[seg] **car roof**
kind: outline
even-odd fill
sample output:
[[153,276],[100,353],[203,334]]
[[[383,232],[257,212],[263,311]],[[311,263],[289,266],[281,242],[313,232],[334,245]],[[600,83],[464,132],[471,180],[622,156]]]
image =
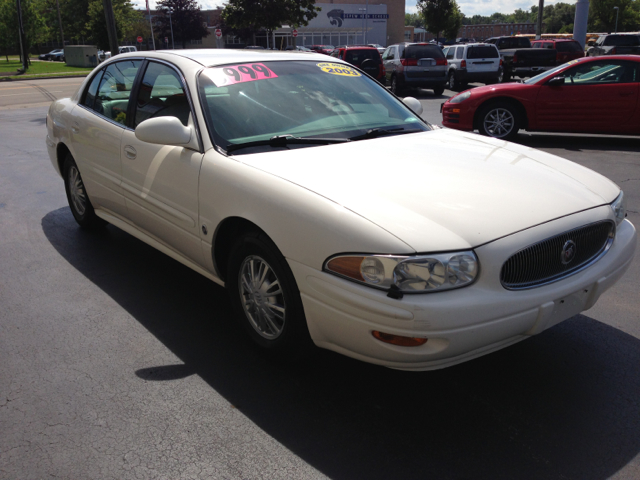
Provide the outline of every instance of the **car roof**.
[[214,66],[242,62],[279,61],[302,59],[311,60],[327,61],[327,56],[316,52],[267,50],[243,49],[193,49],[189,50],[177,50],[134,52],[116,56],[120,59],[131,57],[142,57],[163,59],[176,62],[180,59],[187,59],[197,63],[203,66]]

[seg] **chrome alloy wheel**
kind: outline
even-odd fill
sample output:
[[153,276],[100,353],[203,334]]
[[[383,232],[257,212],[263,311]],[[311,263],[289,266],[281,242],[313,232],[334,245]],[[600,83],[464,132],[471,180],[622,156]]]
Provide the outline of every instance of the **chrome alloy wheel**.
[[87,200],[84,186],[78,170],[76,166],[72,165],[69,169],[68,174],[69,191],[70,197],[77,214],[81,216],[86,212]]
[[241,265],[238,280],[239,293],[243,309],[248,320],[257,333],[268,340],[273,340],[280,336],[283,331],[285,323],[285,306],[283,292],[279,280],[267,262],[259,256],[252,255],[245,258]]
[[491,110],[485,115],[483,121],[485,130],[491,136],[498,138],[502,138],[508,136],[515,126],[515,119],[513,113],[507,109],[498,107]]

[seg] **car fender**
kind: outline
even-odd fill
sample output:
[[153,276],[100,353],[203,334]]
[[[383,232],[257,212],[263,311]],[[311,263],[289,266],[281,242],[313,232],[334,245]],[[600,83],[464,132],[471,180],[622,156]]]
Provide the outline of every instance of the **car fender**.
[[209,150],[204,157],[199,178],[199,217],[202,230],[207,232],[203,238],[207,267],[213,272],[220,272],[214,265],[212,251],[214,234],[225,219],[234,218],[246,220],[265,232],[277,246],[285,257],[319,270],[327,258],[338,253],[351,252],[413,254],[415,250],[395,236],[370,221],[332,201],[298,185],[242,162],[241,157],[228,157],[214,150]]

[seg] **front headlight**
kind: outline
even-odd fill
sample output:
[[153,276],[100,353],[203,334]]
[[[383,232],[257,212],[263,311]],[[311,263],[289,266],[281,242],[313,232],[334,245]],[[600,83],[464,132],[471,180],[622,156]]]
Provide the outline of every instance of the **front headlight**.
[[454,104],[460,103],[466,100],[470,97],[471,93],[471,91],[467,91],[463,93],[453,97],[447,102]]
[[477,277],[479,266],[477,258],[473,251],[457,252],[410,256],[355,254],[357,255],[342,255],[331,258],[325,262],[324,270],[372,287],[387,290],[397,290],[404,293],[421,293],[453,289],[470,285]]
[[616,199],[611,205],[611,207],[614,213],[617,226],[625,219],[626,215],[626,201],[623,190]]

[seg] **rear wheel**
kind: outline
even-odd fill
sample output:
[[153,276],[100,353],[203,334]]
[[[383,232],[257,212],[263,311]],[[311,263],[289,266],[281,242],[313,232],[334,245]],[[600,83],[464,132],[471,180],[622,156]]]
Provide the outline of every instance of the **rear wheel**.
[[400,86],[396,75],[393,75],[391,79],[391,92],[398,96],[400,96],[402,92],[402,88]]
[[444,85],[439,87],[435,87],[433,90],[435,96],[439,96],[443,94],[445,89]]
[[483,135],[506,140],[514,138],[517,134],[520,123],[519,112],[513,105],[503,102],[499,102],[483,107],[479,114],[479,132]]
[[448,77],[448,88],[451,90],[453,90],[457,88],[458,87],[458,83],[455,78],[454,72],[452,71],[450,71]]
[[263,232],[251,232],[240,238],[233,249],[229,260],[227,285],[238,321],[254,342],[267,351],[290,358],[298,358],[306,355],[313,350],[313,343],[309,334],[299,291],[293,275],[285,259],[274,244]]
[[83,181],[77,166],[71,154],[67,154],[63,166],[63,174],[67,198],[72,213],[79,226],[86,229],[92,229],[104,226],[106,222],[97,216],[87,194]]

